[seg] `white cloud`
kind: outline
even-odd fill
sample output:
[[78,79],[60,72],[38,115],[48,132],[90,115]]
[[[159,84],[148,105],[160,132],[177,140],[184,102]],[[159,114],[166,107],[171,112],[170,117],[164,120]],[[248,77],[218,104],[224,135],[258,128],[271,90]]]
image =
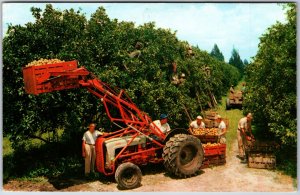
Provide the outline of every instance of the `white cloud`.
[[[103,5],[106,9],[109,17],[127,21],[132,21],[139,25],[147,22],[154,21],[158,27],[169,28],[176,32],[179,39],[186,40],[194,45],[199,45],[199,48],[210,51],[216,42],[227,60],[230,58],[233,46],[238,49],[242,58],[248,59],[256,54],[260,36],[270,26],[278,20],[282,22],[285,19],[284,12],[281,7],[274,3],[260,3],[256,4],[252,3],[177,3],[140,3],[136,4],[128,3],[123,4],[117,3],[102,4],[94,3],[87,4],[83,3],[61,3],[63,4],[53,3],[54,7],[62,9],[73,8],[77,9],[81,7],[83,11],[87,13],[87,17],[96,10],[98,6]],[[32,19],[29,9],[33,4],[20,5],[16,6],[4,4],[3,13],[4,29],[5,23],[20,24],[24,24]],[[44,4],[39,4],[44,8]]]

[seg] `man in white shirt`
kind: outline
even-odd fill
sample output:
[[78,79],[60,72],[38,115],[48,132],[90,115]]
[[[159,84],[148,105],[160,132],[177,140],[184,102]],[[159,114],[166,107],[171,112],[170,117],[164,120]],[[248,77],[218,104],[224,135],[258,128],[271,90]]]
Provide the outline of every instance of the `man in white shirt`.
[[161,114],[160,116],[160,120],[157,120],[153,121],[151,125],[155,124],[161,131],[162,132],[165,134],[169,132],[171,129],[168,123],[167,124],[168,118],[169,117],[165,114]]
[[246,136],[250,135],[251,139],[254,139],[254,137],[252,133],[251,124],[252,118],[253,118],[251,113],[248,113],[246,117],[244,117],[239,120],[237,134],[238,142],[239,154],[239,158],[244,161],[246,160],[245,157],[245,150],[246,140]]
[[193,129],[205,128],[205,123],[201,120],[204,119],[200,116],[197,116],[196,120],[195,120],[190,123],[190,127],[193,131]]
[[217,115],[217,123],[219,123],[218,130],[219,143],[225,144],[226,142],[226,137],[225,135],[227,131],[227,128],[225,122],[223,121],[221,116],[219,115]]
[[89,130],[84,133],[82,140],[82,155],[85,159],[85,175],[87,176],[91,173],[89,172],[94,172],[95,168],[95,161],[96,157],[95,146],[95,142],[97,138],[99,135],[103,135],[104,134],[97,130],[95,130],[96,125],[93,123],[92,122],[89,126]]

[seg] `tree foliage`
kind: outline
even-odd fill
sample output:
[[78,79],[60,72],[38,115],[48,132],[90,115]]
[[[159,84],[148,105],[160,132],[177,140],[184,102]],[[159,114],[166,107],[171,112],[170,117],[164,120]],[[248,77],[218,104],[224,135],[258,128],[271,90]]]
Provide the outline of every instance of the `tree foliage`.
[[296,20],[296,4],[291,3],[286,7],[287,11],[286,13],[287,19],[287,23],[277,23],[269,28],[265,34],[260,38],[259,49],[257,54],[254,58],[252,63],[247,67],[246,71],[247,91],[244,104],[246,112],[250,111],[254,113],[255,122],[262,127],[258,129],[261,133],[267,132],[274,135],[285,145],[292,147],[296,147],[297,137],[296,104]]
[[232,55],[229,60],[229,64],[233,65],[234,66],[238,69],[241,74],[243,74],[244,68],[244,66],[243,61],[242,61],[240,56],[237,50],[234,48],[232,51]]
[[224,58],[223,54],[218,47],[217,44],[214,44],[214,46],[210,54],[211,56],[219,60],[220,61],[224,62],[225,61]]
[[[209,92],[215,95],[216,99],[220,100],[222,95],[226,92],[230,84],[238,83],[239,74],[236,68],[230,65],[212,58],[209,54],[197,48],[193,47],[194,56],[187,55],[187,47],[188,43],[177,39],[176,34],[168,29],[157,28],[154,23],[147,23],[138,27],[131,22],[120,22],[115,19],[111,20],[107,15],[103,7],[99,7],[90,19],[86,19],[85,15],[72,9],[63,11],[55,10],[49,3],[43,11],[37,8],[32,8],[32,13],[36,22],[28,23],[24,26],[17,25],[9,27],[3,42],[3,62],[4,133],[11,135],[11,138],[16,144],[27,138],[38,138],[42,133],[51,132],[56,135],[58,128],[64,129],[64,139],[74,142],[78,142],[88,123],[93,120],[108,131],[114,130],[107,118],[100,101],[83,89],[74,89],[44,94],[36,96],[25,94],[22,76],[22,68],[29,62],[42,58],[57,58],[63,60],[78,60],[80,66],[84,66],[104,81],[113,86],[126,89],[132,99],[140,109],[146,112],[155,120],[161,113],[168,113],[170,117],[170,122],[173,128],[178,126],[186,127],[189,120],[184,110],[186,108],[193,118],[210,102]],[[177,63],[177,72],[186,74],[186,81],[178,86],[171,84],[172,66],[173,61]],[[131,57],[127,54],[138,51],[138,57]],[[210,77],[204,70],[205,66],[210,69]],[[141,43],[141,47],[136,49],[137,42]]]

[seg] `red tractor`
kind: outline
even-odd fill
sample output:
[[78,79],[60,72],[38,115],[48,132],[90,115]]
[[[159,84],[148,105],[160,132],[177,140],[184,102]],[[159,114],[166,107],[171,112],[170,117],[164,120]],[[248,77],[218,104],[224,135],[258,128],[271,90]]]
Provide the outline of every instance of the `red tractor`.
[[[141,183],[141,179],[142,175],[139,166],[145,165],[149,163],[163,163],[167,171],[176,176],[182,178],[189,177],[197,174],[203,161],[204,153],[200,140],[189,134],[188,130],[180,129],[175,129],[167,134],[162,133],[160,129],[155,125],[150,125],[152,122],[151,118],[137,107],[128,96],[124,90],[120,89],[114,89],[102,81],[84,67],[78,68],[76,60],[67,62],[27,67],[23,68],[23,74],[25,85],[25,89],[27,93],[37,95],[41,93],[46,93],[54,91],[80,87],[85,88],[91,93],[100,99],[111,122],[119,127],[119,130],[98,137],[95,145],[96,151],[96,170],[107,176],[114,175],[120,189],[130,189],[138,187]],[[114,107],[118,112],[118,116],[113,116],[110,111]]]

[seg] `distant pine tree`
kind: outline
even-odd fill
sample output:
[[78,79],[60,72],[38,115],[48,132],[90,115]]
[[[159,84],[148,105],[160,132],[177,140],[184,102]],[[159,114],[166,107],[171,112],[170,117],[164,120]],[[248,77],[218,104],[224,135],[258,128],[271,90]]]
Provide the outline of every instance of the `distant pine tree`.
[[237,67],[241,74],[243,74],[244,70],[244,64],[240,57],[240,56],[237,50],[234,48],[232,51],[232,55],[229,60],[229,64],[233,65],[233,66]]
[[245,68],[248,64],[249,66],[249,61],[248,63],[247,59],[244,59],[243,63],[244,65]]
[[222,53],[218,47],[217,44],[214,44],[214,46],[210,54],[211,56],[219,60],[219,61],[223,61],[224,63],[224,57]]

